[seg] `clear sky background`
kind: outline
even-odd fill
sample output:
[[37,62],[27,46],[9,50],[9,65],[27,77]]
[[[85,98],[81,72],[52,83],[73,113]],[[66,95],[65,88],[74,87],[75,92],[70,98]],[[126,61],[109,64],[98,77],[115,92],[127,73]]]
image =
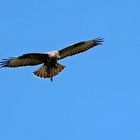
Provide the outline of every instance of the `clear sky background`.
[[46,52],[59,49],[76,42],[102,37],[104,38],[104,42],[102,46],[96,47],[84,53],[61,61],[61,64],[66,66],[65,70],[59,75],[55,77],[53,83],[48,79],[44,79],[36,78],[32,73],[40,66],[14,69],[0,69],[0,139],[3,140],[133,140],[140,140],[140,1],[138,0],[74,0],[4,0],[0,2],[0,59],[7,58],[11,56],[17,56],[31,52]]

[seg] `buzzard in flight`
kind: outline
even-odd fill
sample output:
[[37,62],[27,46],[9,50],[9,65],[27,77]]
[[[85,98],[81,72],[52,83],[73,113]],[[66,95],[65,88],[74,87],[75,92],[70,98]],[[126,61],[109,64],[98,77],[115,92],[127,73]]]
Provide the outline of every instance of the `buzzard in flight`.
[[24,66],[32,66],[36,65],[43,64],[39,69],[33,72],[34,74],[35,75],[42,78],[50,78],[52,82],[52,78],[56,75],[60,73],[65,67],[57,62],[57,61],[65,58],[66,57],[74,55],[85,51],[95,46],[100,45],[102,44],[103,40],[102,38],[97,38],[93,40],[79,42],[62,49],[57,51],[53,51],[45,54],[46,53],[28,53],[18,57],[11,57],[8,59],[3,59],[3,60],[0,64],[1,67],[10,67],[12,68]]

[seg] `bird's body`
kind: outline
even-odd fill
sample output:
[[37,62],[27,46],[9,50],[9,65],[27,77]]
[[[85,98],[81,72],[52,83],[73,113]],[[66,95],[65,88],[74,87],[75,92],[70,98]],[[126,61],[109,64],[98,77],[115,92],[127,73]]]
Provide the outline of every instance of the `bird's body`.
[[32,66],[36,65],[43,64],[38,70],[34,72],[35,75],[42,78],[50,78],[52,82],[52,77],[53,77],[62,71],[62,70],[66,67],[58,63],[58,60],[63,59],[66,57],[74,55],[85,51],[95,46],[100,45],[102,44],[103,40],[104,39],[98,38],[93,40],[87,41],[79,42],[62,49],[58,51],[54,51],[44,54],[46,53],[31,53],[25,54],[21,56],[13,58],[5,59],[4,58],[2,62],[0,62],[0,66],[3,67],[12,67],[10,68],[25,66]]

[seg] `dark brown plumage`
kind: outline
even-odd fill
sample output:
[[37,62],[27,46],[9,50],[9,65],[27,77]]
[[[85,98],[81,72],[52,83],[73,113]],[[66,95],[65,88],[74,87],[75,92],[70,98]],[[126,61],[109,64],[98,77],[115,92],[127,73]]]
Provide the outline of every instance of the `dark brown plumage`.
[[85,51],[95,46],[100,45],[102,44],[103,40],[102,38],[97,38],[97,39],[76,43],[60,50],[58,51],[54,51],[46,54],[40,53],[31,53],[25,54],[21,56],[17,57],[13,57],[8,59],[3,59],[3,60],[0,64],[1,67],[12,67],[10,68],[25,66],[32,66],[36,65],[43,64],[38,70],[34,72],[35,75],[42,78],[50,78],[52,81],[52,77],[53,77],[62,71],[62,70],[66,67],[56,62],[58,61],[58,60],[66,58],[66,57],[74,55]]
[[102,44],[103,40],[103,38],[98,38],[94,40],[85,41],[76,43],[60,50],[59,49],[60,59],[62,59],[66,57],[74,55],[85,51],[95,46],[100,45]]

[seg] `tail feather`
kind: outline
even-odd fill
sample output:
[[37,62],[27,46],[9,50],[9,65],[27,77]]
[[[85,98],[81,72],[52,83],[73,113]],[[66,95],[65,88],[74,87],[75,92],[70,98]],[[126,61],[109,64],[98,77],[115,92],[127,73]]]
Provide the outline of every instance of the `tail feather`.
[[39,68],[39,69],[34,72],[33,71],[34,75],[35,75],[42,78],[51,78],[51,82],[52,81],[52,77],[54,77],[54,76],[59,74],[59,73],[66,67],[58,63],[56,63],[54,67],[49,66],[44,64],[44,65]]

